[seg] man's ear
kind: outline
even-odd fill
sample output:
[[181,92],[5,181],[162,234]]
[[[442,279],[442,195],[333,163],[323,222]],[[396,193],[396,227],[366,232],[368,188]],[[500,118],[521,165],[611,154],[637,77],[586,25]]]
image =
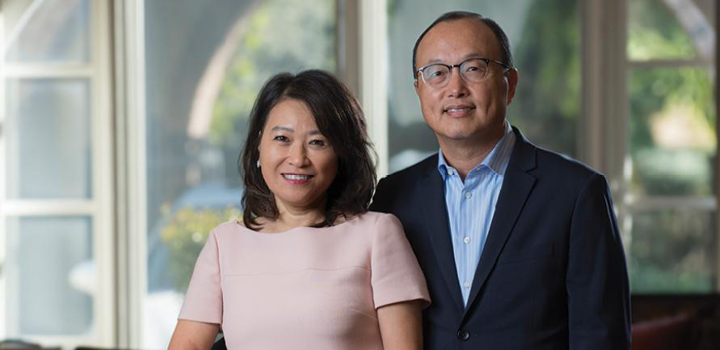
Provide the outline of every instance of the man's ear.
[[507,104],[509,105],[512,101],[515,95],[517,85],[518,81],[518,72],[516,68],[510,68],[506,74],[508,85]]
[[420,95],[419,94],[419,90],[418,92],[419,87],[418,83],[418,79],[415,79],[413,84],[416,92],[416,94]]

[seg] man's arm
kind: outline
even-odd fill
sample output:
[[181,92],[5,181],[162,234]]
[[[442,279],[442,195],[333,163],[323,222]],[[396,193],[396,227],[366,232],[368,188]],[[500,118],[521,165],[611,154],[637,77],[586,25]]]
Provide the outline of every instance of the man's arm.
[[604,177],[594,173],[587,181],[576,202],[571,226],[566,284],[568,299],[570,349],[605,349],[609,350],[630,349],[630,292],[624,252],[613,209],[611,197]]

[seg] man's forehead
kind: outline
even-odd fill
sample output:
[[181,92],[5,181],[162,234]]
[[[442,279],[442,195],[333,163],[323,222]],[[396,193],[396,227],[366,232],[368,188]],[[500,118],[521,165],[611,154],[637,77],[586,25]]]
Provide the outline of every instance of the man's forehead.
[[461,56],[455,59],[463,59],[473,57],[488,57],[498,59],[501,57],[491,57],[501,53],[499,42],[490,28],[484,23],[478,19],[470,18],[463,18],[439,23],[429,30],[419,44],[417,52],[418,63],[434,63],[440,62],[448,55],[447,49],[459,49]]

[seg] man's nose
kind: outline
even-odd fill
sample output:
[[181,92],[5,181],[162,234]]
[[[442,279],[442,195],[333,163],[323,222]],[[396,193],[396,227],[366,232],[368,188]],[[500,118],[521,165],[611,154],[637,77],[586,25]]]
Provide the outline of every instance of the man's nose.
[[467,86],[465,80],[461,75],[459,67],[453,67],[450,72],[449,79],[447,86],[447,90],[450,97],[464,97],[467,93]]

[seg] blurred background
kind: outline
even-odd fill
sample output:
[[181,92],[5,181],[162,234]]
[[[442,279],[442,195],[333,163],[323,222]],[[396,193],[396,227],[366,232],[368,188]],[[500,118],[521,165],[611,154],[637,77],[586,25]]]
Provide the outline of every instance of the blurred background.
[[509,36],[519,75],[518,91],[507,116],[533,143],[584,161],[608,175],[628,260],[634,296],[716,299],[720,288],[720,224],[717,219],[719,178],[716,76],[717,10],[715,0],[445,0],[27,0],[1,0],[0,9],[1,78],[0,83],[0,339],[20,339],[68,349],[81,345],[143,349],[166,348],[197,256],[211,227],[239,216],[243,188],[236,167],[253,101],[264,81],[277,72],[317,68],[336,73],[361,100],[377,151],[379,176],[404,168],[439,149],[433,135],[423,122],[412,80],[412,48],[419,34],[442,12],[460,9],[478,12],[497,20]]

